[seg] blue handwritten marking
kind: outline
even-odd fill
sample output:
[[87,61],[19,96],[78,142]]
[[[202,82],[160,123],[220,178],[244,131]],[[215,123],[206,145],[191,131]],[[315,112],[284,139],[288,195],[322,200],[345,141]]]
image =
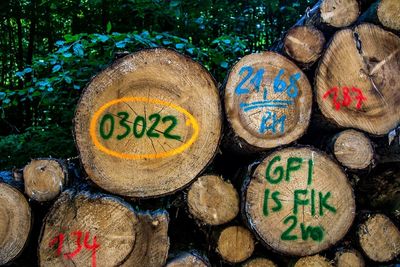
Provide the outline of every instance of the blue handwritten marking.
[[240,103],[240,107],[242,108],[244,112],[250,111],[256,109],[268,107],[283,108],[288,108],[289,105],[293,104],[293,101],[287,100],[267,100],[263,101],[257,101],[249,103]]
[[[267,116],[263,115],[260,125],[259,132],[262,134],[266,133],[269,130],[271,130],[274,135],[276,132],[276,128],[280,123],[280,132],[283,133],[284,131],[285,125],[286,115],[282,115],[278,120],[276,113],[269,111],[268,111],[265,113],[266,115]],[[268,127],[267,125],[267,121],[268,122],[271,121],[271,123]]]
[[245,66],[241,68],[239,72],[239,75],[241,75],[245,72],[247,72],[247,73],[240,83],[239,83],[235,89],[235,93],[238,95],[245,94],[249,93],[251,91],[247,88],[242,88],[243,84],[250,78],[253,72],[253,68],[250,66]]
[[[244,76],[235,89],[235,94],[239,95],[251,93],[249,87],[243,87],[246,82],[250,79],[250,80],[247,86],[250,86],[254,92],[259,93],[265,71],[263,68],[258,69],[253,77],[254,69],[250,66],[243,66],[239,72],[240,76],[244,75]],[[280,108],[285,109],[294,104],[293,100],[268,99],[268,88],[264,88],[263,92],[263,100],[246,103],[244,102],[240,103],[240,108],[245,112],[246,112],[258,109]],[[285,73],[285,69],[280,69],[273,82],[273,93],[278,94],[286,92],[287,96],[294,99],[298,96],[299,91],[296,82],[302,77],[300,72],[294,74],[289,77],[289,85],[281,78]],[[261,120],[259,131],[262,135],[263,134],[270,130],[274,135],[277,131],[277,127],[282,134],[285,129],[286,114],[278,118],[275,112],[267,110]],[[267,123],[271,123],[268,126]]]

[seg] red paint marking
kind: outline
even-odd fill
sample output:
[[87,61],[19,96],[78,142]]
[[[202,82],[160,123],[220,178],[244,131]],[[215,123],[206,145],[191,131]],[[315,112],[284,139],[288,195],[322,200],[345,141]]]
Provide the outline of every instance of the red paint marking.
[[[97,242],[97,238],[95,235],[93,238],[93,243],[89,245],[89,237],[90,233],[89,232],[85,232],[85,234],[83,244],[84,248],[88,250],[92,250],[92,267],[96,267],[96,251],[100,246]],[[82,231],[71,232],[70,236],[76,236],[76,249],[72,252],[64,253],[63,255],[65,259],[72,259],[79,254],[82,250],[82,246],[81,242],[82,238]],[[59,256],[61,255],[64,241],[65,237],[63,233],[60,233],[60,234],[52,239],[49,243],[49,247],[53,247],[54,245],[58,244],[56,255]]]
[[[361,109],[362,105],[367,99],[363,94],[361,89],[354,87],[351,88],[351,90],[347,87],[343,87],[342,89],[342,93],[343,97],[342,102],[338,102],[338,95],[339,91],[338,87],[333,87],[325,92],[322,99],[326,99],[330,96],[332,96],[333,104],[336,110],[340,110],[341,107],[346,107],[350,106],[353,101],[353,99],[357,100],[356,107],[356,109]],[[351,92],[356,93],[355,97],[351,95]]]

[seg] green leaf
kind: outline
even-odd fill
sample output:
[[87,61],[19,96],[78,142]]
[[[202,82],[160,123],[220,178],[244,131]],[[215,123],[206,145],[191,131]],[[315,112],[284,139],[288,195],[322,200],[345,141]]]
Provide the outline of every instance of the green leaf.
[[111,22],[109,21],[107,24],[106,32],[109,33],[111,32],[112,26]]
[[109,39],[109,37],[105,35],[99,35],[98,37],[100,41],[104,43],[105,42]]
[[220,63],[220,66],[223,68],[227,69],[228,67],[228,63],[225,61],[224,61]]
[[181,2],[180,0],[172,0],[170,3],[170,7],[173,8],[178,6],[182,3]]
[[126,46],[126,42],[124,41],[120,41],[118,42],[114,45],[118,48],[124,48]]
[[3,100],[3,101],[4,104],[8,104],[12,101],[8,98],[7,98]]
[[184,48],[185,44],[179,43],[175,45],[176,49],[180,49]]
[[72,56],[72,53],[68,52],[64,52],[66,53],[63,53],[63,56],[66,58],[68,58]]
[[64,79],[67,84],[71,84],[72,82],[72,81],[71,77],[67,76],[64,76]]
[[31,73],[32,72],[32,68],[29,67],[24,69],[24,73]]
[[80,56],[78,57],[83,57],[84,55],[83,46],[79,43],[75,43],[77,44],[74,44],[73,48],[75,55]]
[[53,74],[54,73],[60,70],[61,69],[61,65],[57,64],[58,65],[54,65],[52,69]]

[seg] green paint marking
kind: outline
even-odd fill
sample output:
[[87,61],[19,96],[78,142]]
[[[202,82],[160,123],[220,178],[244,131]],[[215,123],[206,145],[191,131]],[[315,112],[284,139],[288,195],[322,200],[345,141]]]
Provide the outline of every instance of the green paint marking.
[[313,163],[312,159],[309,159],[308,164],[309,166],[308,171],[308,175],[307,184],[310,185],[312,184],[313,168],[314,163]]
[[[142,116],[137,116],[134,121],[133,128],[133,133],[136,138],[142,138],[146,131],[146,121],[144,117]],[[142,127],[140,132],[138,132],[138,127],[139,123],[141,126]]]
[[269,163],[266,170],[266,180],[272,184],[279,184],[282,179],[284,174],[284,170],[282,166],[279,166],[274,169],[273,174],[276,175],[278,174],[278,176],[275,180],[270,174],[272,165],[277,161],[280,161],[281,159],[282,158],[278,155],[279,156],[275,156]]
[[153,131],[155,130],[155,129],[158,125],[160,121],[161,117],[158,113],[154,113],[156,114],[151,114],[148,119],[154,123],[152,124],[147,132],[147,135],[148,137],[159,138],[160,134]]
[[125,132],[123,134],[117,135],[117,139],[120,140],[124,138],[130,134],[131,128],[126,122],[129,117],[129,114],[126,112],[118,112],[117,115],[121,120],[119,122],[120,125],[125,128]]
[[[100,135],[103,139],[107,140],[108,139],[113,135],[114,129],[114,117],[110,114],[105,114],[100,122]],[[105,124],[108,119],[110,122],[110,128],[108,133],[106,135],[104,128]]]
[[283,240],[289,240],[287,241],[293,240],[297,240],[298,237],[295,235],[290,235],[290,232],[295,228],[297,224],[297,220],[296,216],[292,215],[290,216],[288,216],[283,222],[285,225],[289,223],[289,221],[292,221],[292,224],[282,233],[281,238]]
[[305,196],[305,198],[307,194],[307,190],[295,190],[294,193],[294,199],[293,214],[297,214],[298,212],[298,206],[300,205],[304,205],[304,206],[309,204],[309,200],[307,199],[300,199],[299,196],[301,194]]
[[174,116],[170,115],[162,118],[162,122],[165,123],[170,121],[171,122],[170,126],[166,129],[164,133],[164,137],[170,139],[181,140],[181,136],[177,135],[173,135],[172,136],[171,131],[177,126],[178,122],[177,118]]
[[327,203],[330,196],[331,196],[331,192],[327,192],[324,196],[321,191],[320,193],[319,191],[319,215],[322,216],[324,215],[324,208],[332,212],[332,213],[336,213],[336,208],[332,206]]
[[263,210],[263,214],[264,216],[268,216],[269,215],[268,206],[268,202],[270,190],[269,189],[265,189],[264,195]]
[[301,167],[301,163],[302,165],[303,159],[301,158],[295,157],[291,157],[287,159],[286,177],[286,181],[290,182],[290,174],[291,172],[299,170]]

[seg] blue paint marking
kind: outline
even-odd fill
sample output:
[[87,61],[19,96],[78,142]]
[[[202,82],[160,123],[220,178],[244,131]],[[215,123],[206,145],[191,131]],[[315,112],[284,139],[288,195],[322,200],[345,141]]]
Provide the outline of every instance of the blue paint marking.
[[[293,100],[268,99],[268,88],[263,88],[263,101],[256,101],[248,103],[244,102],[240,103],[240,108],[245,112],[247,112],[258,109],[262,110],[267,109],[263,116],[261,120],[259,131],[262,135],[270,130],[273,134],[277,134],[277,128],[283,134],[285,127],[286,114],[278,118],[276,113],[268,110],[270,108],[280,108],[285,109],[294,104],[294,100],[298,95],[299,91],[297,85],[297,81],[302,77],[300,72],[294,74],[289,77],[289,85],[281,78],[285,73],[285,69],[280,69],[273,82],[273,94],[279,94],[286,92],[287,96],[293,99]],[[251,66],[243,66],[239,72],[240,76],[244,75],[244,76],[235,89],[235,94],[240,95],[250,93],[252,89],[254,92],[259,93],[265,71],[263,68],[259,69],[253,76],[254,70]],[[247,88],[243,85],[250,79]]]
[[[280,124],[280,132],[284,134],[286,115],[282,115],[278,120],[277,115],[275,112],[267,111],[263,116],[260,125],[259,131],[262,135],[263,134],[270,130],[274,134],[276,134],[277,130],[276,129],[279,124]],[[267,124],[268,122],[272,122],[268,125]]]

